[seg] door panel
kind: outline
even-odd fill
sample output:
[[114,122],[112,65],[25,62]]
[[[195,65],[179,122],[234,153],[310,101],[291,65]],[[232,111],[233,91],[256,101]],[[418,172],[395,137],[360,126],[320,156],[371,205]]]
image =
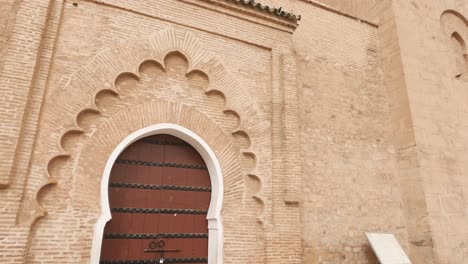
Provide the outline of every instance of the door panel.
[[[155,259],[163,258],[165,263],[207,263],[208,247],[208,233],[206,216],[211,196],[211,186],[208,171],[202,158],[193,147],[178,138],[168,135],[155,135],[138,140],[123,151],[114,164],[109,181],[109,201],[112,215],[112,219],[106,224],[101,251],[101,263],[105,264],[116,263],[154,263]],[[149,250],[153,252],[144,252]]]
[[[140,248],[146,248],[153,239],[117,239],[107,238],[108,242],[106,244],[106,249],[101,257],[107,260],[120,260],[124,259],[131,260],[143,259],[148,260],[155,260],[154,256],[151,254],[142,255],[138,252]],[[201,251],[208,251],[208,242],[207,238],[167,238],[163,240],[166,242],[166,248],[171,249],[177,248],[191,256],[196,256]],[[180,253],[176,252],[169,252],[165,254],[166,262],[170,262],[172,258],[180,258]]]
[[[106,224],[105,233],[118,233],[120,226],[128,225],[128,233],[158,233],[160,226],[152,223],[162,222],[166,230],[163,231],[170,233],[206,233],[206,215],[184,215],[180,214],[176,216],[167,214],[163,215],[154,214],[150,215],[138,214],[113,213],[113,219]],[[144,222],[146,224],[140,224],[132,225],[133,222],[138,223]],[[188,224],[193,222],[193,227]]]
[[[153,189],[110,188],[109,193],[109,200],[113,201],[113,206],[117,207],[132,207],[136,204],[143,205],[144,203],[146,208],[167,208],[190,209],[206,210],[206,204],[210,203],[211,193],[202,191],[163,190],[156,191]],[[182,186],[174,186],[174,189],[182,189]],[[151,199],[147,199],[147,197],[151,197]],[[197,190],[201,190],[198,187]]]

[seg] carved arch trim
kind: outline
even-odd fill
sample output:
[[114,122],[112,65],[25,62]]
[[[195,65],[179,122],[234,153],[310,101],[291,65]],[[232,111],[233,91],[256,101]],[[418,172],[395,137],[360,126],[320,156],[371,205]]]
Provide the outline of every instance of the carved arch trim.
[[457,70],[455,77],[459,78],[459,77],[468,73],[468,48],[466,44],[468,41],[468,19],[460,13],[454,10],[448,10],[445,11],[441,14],[440,21],[442,29],[447,40],[451,40],[453,42],[452,46],[454,57],[456,58],[454,63]]
[[[212,195],[208,215],[207,215],[209,234],[213,239],[209,239],[209,263],[222,263],[224,254],[223,247],[224,236],[230,238],[237,231],[228,229],[225,235],[222,221],[232,226],[233,216],[242,215],[242,208],[233,208],[232,197],[228,194],[233,191],[240,190],[236,183],[242,180],[239,156],[228,136],[214,121],[204,114],[187,105],[159,100],[154,100],[127,108],[110,117],[103,122],[92,136],[87,140],[75,162],[76,174],[73,186],[70,192],[74,193],[72,207],[79,208],[90,208],[95,211],[99,209],[95,207],[96,201],[101,200],[99,217],[95,223],[92,237],[82,236],[83,241],[92,241],[91,263],[97,263],[99,259],[103,229],[110,216],[110,212],[107,200],[107,185],[108,173],[120,151],[132,142],[147,135],[161,133],[167,133],[179,137],[194,146],[201,155],[209,168],[210,178],[212,182],[212,194],[219,194],[216,196]],[[144,113],[141,119],[128,119],[129,117]],[[222,208],[227,207],[227,212],[222,212]],[[221,220],[222,216],[227,216],[225,221]],[[226,205],[225,200],[232,201]]]
[[[219,59],[215,55],[203,48],[199,40],[192,34],[188,32],[171,28],[160,32],[148,38],[129,41],[115,46],[96,55],[90,63],[76,72],[71,78],[65,89],[59,89],[49,97],[58,102],[63,103],[58,107],[52,108],[50,115],[57,120],[69,120],[68,124],[62,125],[63,129],[57,140],[55,153],[50,156],[44,168],[46,179],[36,186],[32,196],[23,208],[30,208],[20,212],[20,221],[24,224],[30,224],[45,214],[45,209],[38,203],[38,194],[48,185],[56,182],[56,177],[53,172],[55,166],[63,166],[63,162],[56,161],[73,160],[74,145],[69,149],[65,143],[70,135],[83,135],[90,137],[80,125],[78,121],[79,116],[84,113],[94,113],[98,115],[103,111],[96,105],[96,99],[99,94],[107,92],[118,97],[120,93],[115,81],[123,74],[130,75],[136,78],[140,78],[139,68],[145,61],[155,61],[164,67],[164,60],[167,55],[176,52],[182,53],[189,63],[186,75],[196,72],[201,72],[209,79],[209,85],[204,94],[216,93],[221,95],[225,100],[224,113],[232,113],[239,119],[238,127],[229,133],[232,135],[241,134],[248,138],[249,145],[241,150],[241,154],[252,158],[255,162],[253,169],[246,173],[249,177],[258,182],[258,192],[252,195],[261,208],[257,216],[257,221],[263,225],[265,216],[265,202],[262,184],[262,178],[257,168],[258,146],[255,140],[259,135],[267,133],[261,124],[256,103],[249,97],[248,93],[227,70]],[[74,95],[74,101],[67,103],[66,98]],[[41,213],[32,215],[30,211]],[[75,113],[71,120],[70,113]]]

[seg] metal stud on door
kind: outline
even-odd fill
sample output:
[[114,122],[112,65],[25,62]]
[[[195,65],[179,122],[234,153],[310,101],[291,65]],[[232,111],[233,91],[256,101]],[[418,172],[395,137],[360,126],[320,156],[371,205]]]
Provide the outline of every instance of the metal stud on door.
[[211,196],[210,178],[204,161],[194,148],[185,142],[175,137],[167,135],[156,135],[139,140],[128,147],[117,159],[111,173],[109,187],[109,201],[111,209],[112,218],[105,227],[100,260],[101,264],[150,263],[207,263],[208,247],[208,232],[206,216]]

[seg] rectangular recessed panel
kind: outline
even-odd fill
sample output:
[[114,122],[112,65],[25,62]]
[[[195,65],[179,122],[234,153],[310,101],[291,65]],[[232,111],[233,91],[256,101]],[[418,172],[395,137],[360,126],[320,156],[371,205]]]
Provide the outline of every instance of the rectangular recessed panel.
[[371,233],[365,233],[375,253],[381,264],[411,264],[411,262],[406,254],[393,234]]

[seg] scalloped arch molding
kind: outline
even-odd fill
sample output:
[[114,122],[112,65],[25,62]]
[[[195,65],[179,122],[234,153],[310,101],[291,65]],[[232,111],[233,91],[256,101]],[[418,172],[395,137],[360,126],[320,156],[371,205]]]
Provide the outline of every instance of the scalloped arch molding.
[[[264,224],[265,206],[264,192],[262,186],[262,178],[258,170],[258,148],[255,135],[266,133],[262,127],[256,105],[245,90],[229,73],[218,58],[208,51],[204,50],[200,42],[193,34],[181,30],[169,29],[144,39],[122,43],[100,53],[87,65],[76,72],[71,78],[66,89],[61,89],[48,98],[58,103],[60,107],[51,108],[50,116],[55,120],[69,120],[69,123],[62,125],[62,132],[58,137],[56,149],[47,161],[44,168],[45,179],[34,187],[30,199],[25,199],[18,218],[19,223],[25,225],[32,224],[37,219],[45,215],[45,210],[38,201],[38,197],[45,186],[57,183],[56,173],[62,167],[71,166],[65,164],[72,162],[80,147],[75,141],[78,136],[82,142],[86,142],[100,127],[98,123],[90,130],[83,127],[79,121],[80,117],[89,114],[101,115],[103,111],[96,103],[97,98],[104,94],[114,97],[118,100],[120,93],[117,83],[124,76],[129,76],[139,81],[141,66],[148,62],[158,64],[165,70],[165,57],[176,52],[187,60],[186,76],[197,72],[208,80],[208,86],[205,91],[206,97],[215,94],[223,98],[225,102],[222,112],[235,116],[238,120],[238,127],[228,132],[232,138],[239,136],[243,137],[247,143],[241,146],[239,155],[253,160],[253,167],[248,171],[242,172],[258,183],[258,189],[252,196],[260,208],[257,214],[258,223]],[[73,93],[74,100],[65,100],[70,97]],[[71,119],[69,113],[75,113]],[[128,65],[134,65],[134,68],[129,68]]]

